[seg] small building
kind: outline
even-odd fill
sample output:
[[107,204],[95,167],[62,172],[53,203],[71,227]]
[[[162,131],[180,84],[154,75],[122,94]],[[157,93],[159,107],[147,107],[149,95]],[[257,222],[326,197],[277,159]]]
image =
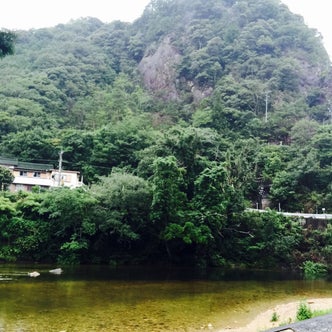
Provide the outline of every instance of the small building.
[[71,188],[75,188],[80,187],[83,185],[83,181],[81,179],[80,172],[76,171],[65,170],[61,170],[61,173],[59,173],[59,170],[52,170],[51,179],[52,177],[52,183],[51,187],[56,187],[63,186]]
[[83,183],[80,178],[80,173],[77,171],[61,170],[61,171],[54,169],[53,165],[49,164],[22,162],[17,159],[4,158],[0,156],[0,165],[9,169],[12,173],[15,179],[9,187],[10,192],[23,191],[31,191],[33,187],[37,187],[45,189],[64,186],[65,187],[74,188],[81,187]]

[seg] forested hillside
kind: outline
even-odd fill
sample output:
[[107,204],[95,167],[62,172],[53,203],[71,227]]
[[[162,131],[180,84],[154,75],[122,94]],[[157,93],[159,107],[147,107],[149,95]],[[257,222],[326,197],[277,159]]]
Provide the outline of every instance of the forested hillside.
[[[1,255],[4,259],[33,257],[37,260],[102,261],[127,257],[151,260],[162,257],[173,260],[219,264],[226,260],[255,262],[263,256],[271,263],[298,264],[314,256],[307,238],[300,239],[301,230],[296,223],[273,214],[249,217],[244,211],[245,207],[261,207],[263,198],[268,198],[271,208],[302,212],[332,211],[332,81],[330,60],[317,31],[308,28],[301,17],[293,14],[278,0],[152,0],[141,17],[131,24],[117,21],[107,24],[90,17],[49,28],[17,32],[14,54],[0,59],[0,155],[14,157],[24,161],[57,164],[59,151],[63,150],[64,168],[82,172],[87,188],[83,190],[4,194],[0,207],[4,213],[0,220],[10,228],[2,231],[4,240]],[[319,244],[325,248],[332,245],[329,227]],[[329,251],[321,253],[318,260],[327,263]],[[56,235],[53,246],[48,245],[51,235]],[[316,254],[322,248],[311,248]],[[13,229],[22,230],[16,234]]]

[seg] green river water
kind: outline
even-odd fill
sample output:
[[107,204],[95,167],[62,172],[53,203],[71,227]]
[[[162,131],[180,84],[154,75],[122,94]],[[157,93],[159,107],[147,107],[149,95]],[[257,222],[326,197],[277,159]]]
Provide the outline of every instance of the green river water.
[[[328,281],[305,281],[285,273],[257,271],[224,271],[220,269],[197,271],[192,269],[147,267],[143,268],[114,268],[103,266],[82,266],[69,268],[63,267],[64,272],[60,275],[51,275],[48,270],[56,267],[39,266],[5,265],[0,267],[0,332],[33,331],[77,332],[94,331],[142,331],[146,332],[183,331],[187,332],[207,330],[210,323],[216,332],[219,328],[245,325],[261,311],[265,311],[275,304],[295,300],[303,300],[316,297],[332,297],[332,283]],[[27,273],[35,270],[41,273],[37,278],[30,278]]]

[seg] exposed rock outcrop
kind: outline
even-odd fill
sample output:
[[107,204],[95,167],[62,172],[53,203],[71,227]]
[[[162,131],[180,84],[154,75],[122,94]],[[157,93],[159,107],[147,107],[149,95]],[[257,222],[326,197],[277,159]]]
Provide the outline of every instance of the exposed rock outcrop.
[[181,62],[181,56],[176,48],[171,43],[171,37],[166,37],[161,43],[155,52],[151,55],[149,54],[144,57],[139,64],[138,68],[142,76],[145,87],[152,91],[157,96],[165,100],[179,100],[179,95],[176,88],[176,66]]

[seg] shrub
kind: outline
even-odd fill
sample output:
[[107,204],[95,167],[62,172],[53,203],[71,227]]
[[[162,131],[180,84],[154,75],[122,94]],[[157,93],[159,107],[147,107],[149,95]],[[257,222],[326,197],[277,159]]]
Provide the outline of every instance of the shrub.
[[271,319],[271,322],[277,322],[279,319],[279,314],[278,316],[276,312],[273,312]]
[[322,264],[323,263],[318,263],[310,261],[305,261],[303,264],[302,268],[304,273],[304,278],[307,279],[312,280],[324,277],[327,275],[327,269],[326,265]]
[[310,308],[307,304],[302,302],[302,304],[301,302],[297,311],[297,320],[301,321],[304,320],[311,318],[313,315],[313,314]]

